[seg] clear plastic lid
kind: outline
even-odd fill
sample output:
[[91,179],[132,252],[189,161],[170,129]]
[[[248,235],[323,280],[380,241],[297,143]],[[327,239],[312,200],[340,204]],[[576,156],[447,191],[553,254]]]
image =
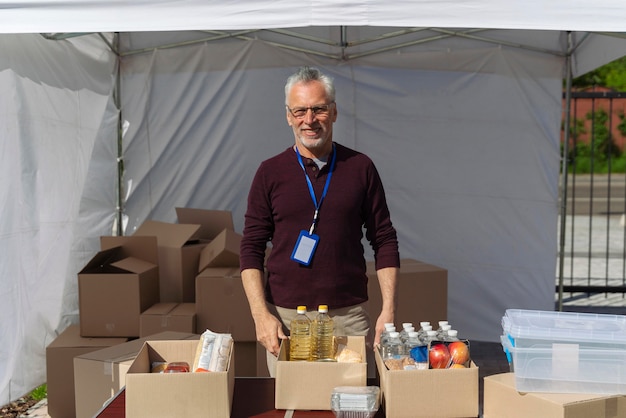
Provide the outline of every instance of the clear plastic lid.
[[[335,412],[355,411],[360,411],[368,413],[374,413],[378,411],[380,390],[379,386],[342,386],[335,387],[331,395],[331,409]],[[372,415],[362,415],[365,416],[374,416]]]
[[502,329],[511,338],[521,338],[551,340],[576,341],[613,342],[626,343],[626,316],[617,315],[531,310],[507,309],[505,315],[502,319]]

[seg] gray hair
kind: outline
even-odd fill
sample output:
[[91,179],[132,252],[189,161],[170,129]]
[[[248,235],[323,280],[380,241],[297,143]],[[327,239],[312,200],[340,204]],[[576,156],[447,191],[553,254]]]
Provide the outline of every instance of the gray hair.
[[285,87],[285,104],[288,105],[287,100],[289,93],[295,84],[303,82],[320,81],[324,87],[327,96],[331,102],[335,102],[335,90],[334,83],[332,78],[324,74],[318,68],[305,66],[298,69],[298,71],[290,76],[287,80]]

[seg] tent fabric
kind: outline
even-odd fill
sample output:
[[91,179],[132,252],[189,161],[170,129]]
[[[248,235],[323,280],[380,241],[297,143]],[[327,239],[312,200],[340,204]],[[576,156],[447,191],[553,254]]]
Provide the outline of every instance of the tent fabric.
[[227,30],[257,28],[276,28],[314,26],[374,26],[482,28],[546,30],[623,31],[626,14],[622,0],[601,0],[593,4],[580,0],[554,0],[547,2],[540,0],[518,1],[482,0],[449,0],[445,1],[415,0],[376,1],[372,0],[323,0],[295,5],[287,0],[224,1],[216,0],[179,0],[175,1],[123,0],[96,1],[92,0],[64,0],[33,2],[29,0],[17,0],[3,7],[0,17],[0,31],[6,33],[104,32],[198,30],[212,29]]
[[[8,313],[0,318],[0,405],[18,397],[45,381],[45,347],[68,325],[79,321],[76,274],[99,248],[99,236],[116,233],[118,208],[118,164],[124,163],[121,209],[124,234],[131,234],[147,218],[175,223],[175,206],[232,210],[236,229],[241,232],[248,186],[259,162],[289,146],[293,139],[285,121],[283,89],[285,78],[302,64],[318,66],[336,79],[339,115],[334,140],[370,155],[380,170],[399,237],[401,255],[449,269],[449,321],[468,339],[497,341],[501,317],[506,307],[553,309],[557,243],[562,79],[570,47],[575,72],[583,72],[626,54],[626,42],[613,34],[586,33],[587,29],[619,30],[626,7],[611,0],[575,8],[570,4],[550,4],[483,1],[415,2],[320,2],[305,6],[274,2],[189,2],[14,2],[0,14],[0,92],[0,126],[4,135],[1,157],[3,210],[0,220],[0,291]],[[68,32],[95,32],[120,30],[119,43],[111,33],[76,36]],[[118,121],[121,117],[124,137],[118,145]]]

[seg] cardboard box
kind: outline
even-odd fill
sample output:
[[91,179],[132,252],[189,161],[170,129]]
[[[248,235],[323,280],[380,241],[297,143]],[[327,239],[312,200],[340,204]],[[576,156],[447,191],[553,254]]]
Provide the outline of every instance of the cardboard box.
[[557,418],[622,417],[626,416],[626,396],[594,394],[568,393],[526,393],[517,391],[515,385],[515,378],[513,373],[502,373],[484,377],[484,391],[483,414],[484,418],[526,418],[530,417]]
[[463,369],[394,370],[388,370],[383,361],[378,350],[375,350],[375,357],[380,379],[381,392],[383,396],[382,401],[386,416],[396,418],[477,417],[479,412],[479,368],[472,362],[469,368]]
[[158,246],[158,254],[160,297],[160,302],[194,302],[194,287],[193,278],[197,273],[197,267],[200,251],[206,243],[202,243],[195,238],[201,225],[177,224],[147,220],[137,229],[133,236],[153,236],[157,238]]
[[208,240],[212,240],[225,229],[234,230],[234,223],[231,211],[221,210],[210,210],[195,208],[175,208],[177,216],[178,222],[182,224],[197,224],[201,226],[198,232],[198,238]]
[[122,245],[104,249],[97,253],[78,274],[80,322],[81,337],[138,337],[140,333],[140,316],[142,312],[159,301],[159,281],[156,239],[152,237],[124,237]]
[[146,341],[130,368],[126,377],[125,402],[125,416],[130,417],[169,417],[230,417],[234,390],[234,366],[233,353],[235,349],[232,345],[231,355],[227,371],[221,372],[161,373],[150,373],[152,361],[184,361],[193,364],[198,344],[198,341]]
[[71,387],[74,392],[76,418],[91,418],[102,408],[104,403],[122,389],[125,385],[125,379],[128,369],[143,346],[144,342],[148,340],[199,340],[200,336],[196,334],[167,331],[106,348],[74,357],[74,371],[73,376],[75,384]]
[[80,328],[77,323],[69,326],[46,347],[46,364],[48,413],[53,417],[75,417],[74,372],[74,357],[87,353],[126,342],[127,338],[85,338],[80,336]]
[[201,250],[221,232],[225,229],[233,229],[232,214],[227,211],[207,210],[188,208],[176,208],[178,223],[169,223],[150,220],[145,221],[135,232],[132,236],[156,236],[158,243],[158,255],[160,274],[160,302],[194,303],[195,299],[195,287],[194,280],[198,272],[199,259]]
[[344,344],[350,349],[358,352],[364,361],[360,363],[314,362],[303,361],[299,362],[288,361],[289,340],[283,340],[276,365],[275,390],[275,408],[287,410],[331,410],[331,396],[335,387],[340,386],[366,386],[367,378],[367,371],[365,347],[365,338],[361,336],[350,336],[346,337],[338,337],[338,344]]
[[158,303],[152,306],[142,313],[140,317],[140,338],[161,332],[168,331],[175,331],[189,333],[195,333],[196,329],[196,309],[194,303]]
[[228,229],[225,229],[201,250],[198,272],[200,272],[208,267],[239,267],[239,252],[242,235]]
[[[447,287],[447,270],[433,265],[410,259],[402,259],[398,279],[397,308],[395,315],[396,323],[411,322],[418,325],[422,321],[428,321],[433,325],[433,329],[437,329],[436,325],[438,321],[447,319],[447,302],[448,296]],[[369,305],[368,309],[373,320],[377,319],[382,307],[382,300],[380,288],[373,261],[367,263]]]
[[230,333],[235,341],[239,342],[243,341],[256,342],[256,334],[254,322],[252,318],[240,275],[239,268],[206,268],[196,278],[196,304],[197,326],[196,332],[200,334],[209,328],[212,332],[225,333]]

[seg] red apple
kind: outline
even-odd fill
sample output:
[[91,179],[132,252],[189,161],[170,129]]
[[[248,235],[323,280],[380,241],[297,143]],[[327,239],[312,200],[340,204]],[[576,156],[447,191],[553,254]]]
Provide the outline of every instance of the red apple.
[[453,363],[458,364],[465,364],[469,359],[469,350],[468,346],[465,342],[461,341],[454,341],[448,345],[448,349]]
[[441,343],[438,343],[431,346],[429,352],[429,358],[430,368],[435,369],[442,369],[447,368],[450,361],[450,353],[446,345]]

